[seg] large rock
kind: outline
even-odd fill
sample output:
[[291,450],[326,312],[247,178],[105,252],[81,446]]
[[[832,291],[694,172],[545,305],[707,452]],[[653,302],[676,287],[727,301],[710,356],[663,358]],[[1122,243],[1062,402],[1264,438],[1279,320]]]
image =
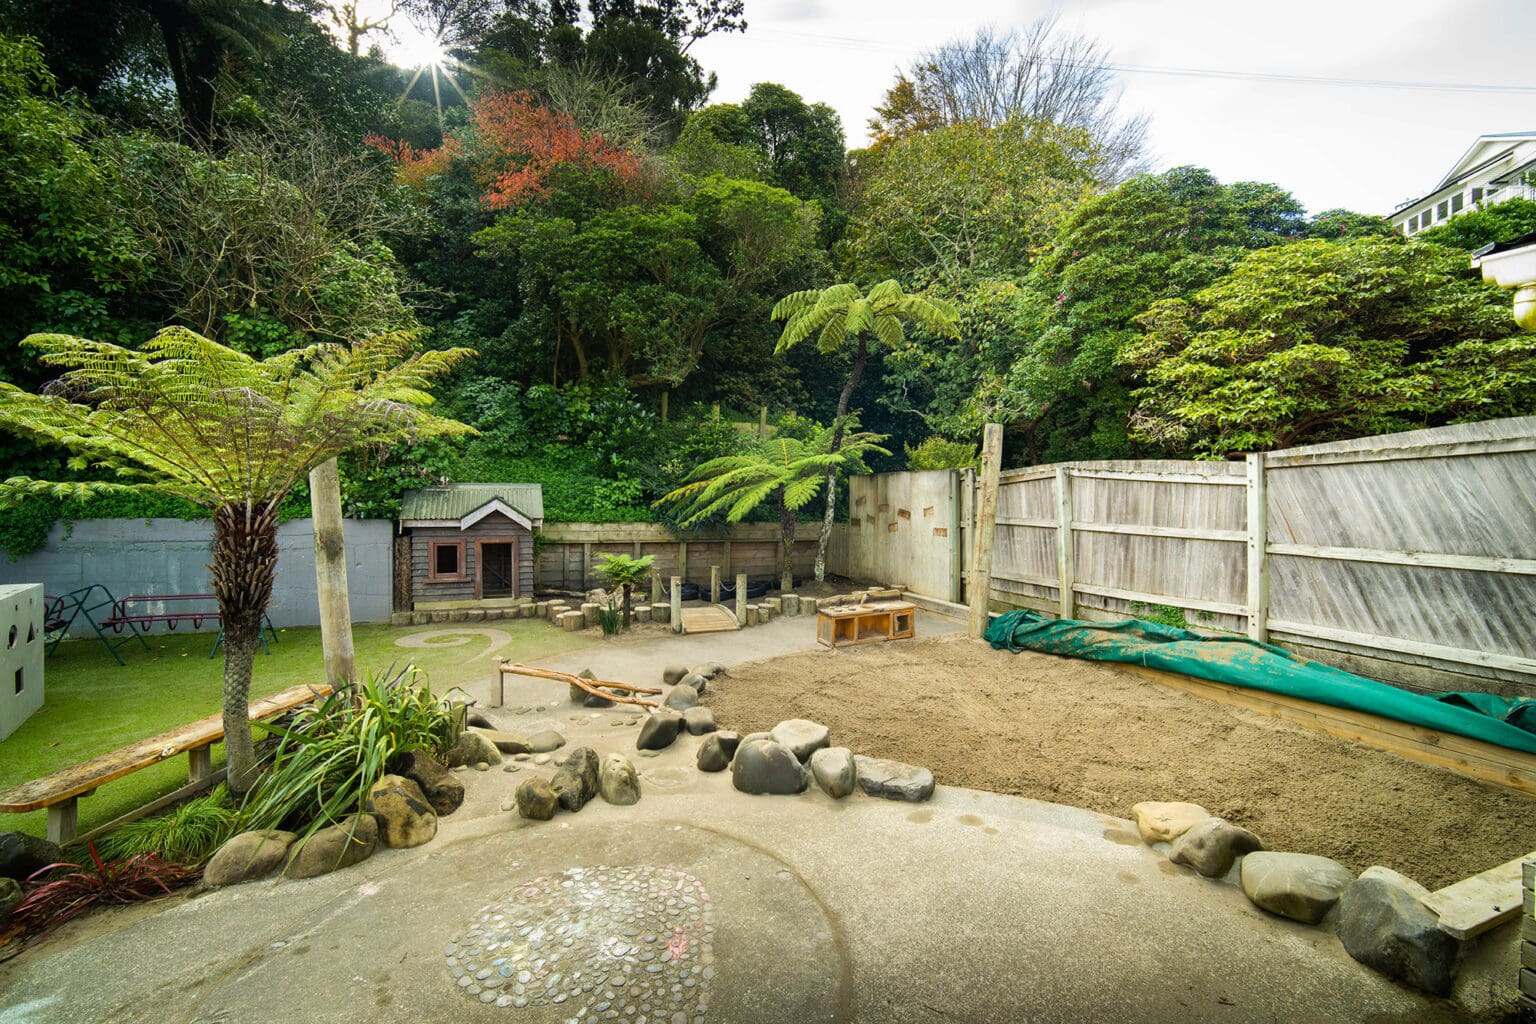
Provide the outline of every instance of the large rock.
[[64,859],[59,846],[44,839],[24,833],[12,831],[0,833],[0,876],[24,880],[39,870],[51,864],[60,862]]
[[934,776],[928,769],[890,760],[873,758],[855,754],[855,767],[858,785],[867,795],[911,802],[921,802],[931,797],[935,784]]
[[278,868],[288,856],[290,846],[298,838],[294,833],[280,830],[247,831],[231,838],[216,852],[204,868],[203,884],[210,887],[222,887],[262,878]]
[[660,710],[650,715],[642,722],[636,741],[637,750],[663,750],[674,742],[683,724],[683,717],[672,710]]
[[708,677],[701,675],[696,672],[690,672],[681,680],[679,685],[687,686],[693,689],[697,694],[701,696],[706,692],[708,685]]
[[532,753],[549,753],[565,745],[566,739],[562,734],[554,730],[545,730],[529,736],[528,743]]
[[671,689],[664,701],[664,706],[677,711],[684,711],[697,705],[699,693],[689,685],[679,684]]
[[372,855],[378,845],[379,831],[377,823],[373,816],[367,813],[350,816],[338,824],[318,830],[306,840],[298,840],[290,847],[291,853],[283,873],[285,877],[299,879],[319,876],[358,863]]
[[412,750],[399,755],[390,762],[392,771],[417,783],[435,813],[440,816],[450,814],[460,807],[464,799],[465,792],[463,783],[448,771],[426,751]]
[[1199,822],[1213,817],[1209,811],[1199,805],[1185,802],[1143,802],[1133,805],[1131,811],[1140,835],[1146,843],[1171,842]]
[[809,773],[793,752],[786,746],[769,739],[741,745],[732,762],[732,781],[737,790],[753,794],[793,794],[802,792],[807,788]]
[[703,772],[716,772],[724,770],[728,766],[735,755],[740,742],[740,734],[730,731],[718,731],[708,735],[700,746],[697,756],[697,767]]
[[637,774],[631,762],[621,754],[611,752],[603,759],[600,775],[600,791],[604,800],[611,804],[626,806],[638,803],[641,794]]
[[691,670],[692,674],[700,675],[707,680],[713,680],[720,676],[726,674],[726,667],[719,663],[705,663],[694,666]]
[[600,764],[596,753],[589,747],[577,747],[570,752],[549,782],[558,797],[560,806],[568,811],[577,812],[598,793]]
[[1231,868],[1238,855],[1265,849],[1264,844],[1255,834],[1224,819],[1211,817],[1194,824],[1173,842],[1168,855],[1170,862],[1189,866],[1205,877],[1223,877]]
[[1255,905],[1270,912],[1308,924],[1318,924],[1339,899],[1354,877],[1348,869],[1336,861],[1324,857],[1302,854],[1258,851],[1245,856],[1241,866],[1240,881],[1244,892]]
[[852,751],[842,747],[818,749],[812,754],[809,763],[812,774],[821,789],[835,799],[840,799],[854,792],[857,781],[857,769]]
[[1346,950],[1357,960],[1397,980],[1436,996],[1449,994],[1454,976],[1459,943],[1438,927],[1438,915],[1426,905],[1427,891],[1420,885],[1385,867],[1370,867],[1348,886],[1338,904],[1337,933]]
[[519,814],[525,818],[536,820],[548,820],[553,817],[557,808],[559,797],[548,781],[541,778],[532,778],[521,783],[515,791],[515,800]]
[[806,762],[814,751],[829,746],[829,729],[823,725],[806,719],[792,719],[778,723],[770,732],[772,739],[791,750],[801,762]]
[[693,707],[686,710],[683,715],[685,727],[691,735],[702,735],[716,731],[718,727],[711,709],[704,707]]
[[461,732],[454,745],[450,748],[445,757],[446,765],[451,768],[467,765],[473,765],[483,762],[491,765],[500,764],[502,760],[501,753],[492,742],[480,733],[472,731]]
[[493,729],[475,729],[474,731],[489,741],[504,755],[513,755],[530,752],[531,748],[528,741],[525,737],[510,733]]
[[425,844],[436,836],[438,819],[421,789],[413,780],[397,775],[385,775],[370,788],[365,809],[374,815],[380,825],[380,838],[388,848],[409,848]]
[[665,668],[663,672],[663,681],[665,685],[670,686],[676,685],[682,681],[685,676],[689,674],[689,670],[683,666],[673,665]]

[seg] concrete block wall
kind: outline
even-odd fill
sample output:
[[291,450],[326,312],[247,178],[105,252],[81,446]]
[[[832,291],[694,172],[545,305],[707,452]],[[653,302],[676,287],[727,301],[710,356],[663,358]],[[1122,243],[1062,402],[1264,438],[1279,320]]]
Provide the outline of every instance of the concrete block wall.
[[45,605],[43,589],[39,584],[0,586],[0,741],[5,739],[43,705],[44,692],[43,662],[45,642],[43,617]]
[[[47,594],[61,594],[93,584],[104,584],[115,596],[210,592],[211,584],[208,568],[213,528],[209,521],[112,519],[75,522],[68,532],[61,523],[52,527],[46,547],[16,559],[0,558],[0,584],[40,583]],[[345,520],[344,527],[351,615],[356,622],[388,622],[392,611],[392,547],[394,523],[383,520]],[[303,519],[286,522],[279,527],[279,559],[269,616],[278,627],[315,625],[319,622],[312,520]],[[73,633],[81,635],[79,623]]]

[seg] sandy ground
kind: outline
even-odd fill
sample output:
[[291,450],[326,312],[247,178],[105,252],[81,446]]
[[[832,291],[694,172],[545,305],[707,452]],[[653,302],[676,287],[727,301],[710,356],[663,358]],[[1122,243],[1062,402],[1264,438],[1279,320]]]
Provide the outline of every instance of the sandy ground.
[[930,767],[939,783],[1013,794],[1129,817],[1131,804],[1145,800],[1189,800],[1254,831],[1273,849],[1331,856],[1357,871],[1381,863],[1435,889],[1536,849],[1536,800],[1437,768],[1164,687],[1105,665],[1027,652],[1014,655],[962,637],[938,637],[792,655],[736,667],[705,696],[723,728],[755,732],[788,717],[807,717],[830,726],[834,745]]

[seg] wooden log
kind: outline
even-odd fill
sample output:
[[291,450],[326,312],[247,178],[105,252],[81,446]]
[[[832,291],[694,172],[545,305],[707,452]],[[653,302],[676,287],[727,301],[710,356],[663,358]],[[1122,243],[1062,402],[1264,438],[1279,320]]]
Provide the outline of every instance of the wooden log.
[[614,702],[656,708],[656,703],[638,698],[622,696],[614,690],[630,693],[655,695],[663,692],[658,688],[642,687],[631,684],[604,680],[589,680],[573,674],[550,669],[528,666],[503,661],[500,665],[500,672],[503,682],[506,675],[519,675],[563,682]]
[[720,600],[722,579],[721,568],[719,565],[711,565],[710,570],[710,602],[719,604]]
[[793,593],[781,594],[780,600],[783,612],[787,616],[794,616],[800,614],[800,606],[801,602],[799,596]]
[[332,458],[311,470],[309,476],[313,522],[315,564],[322,645],[327,682],[338,686],[355,678],[355,663],[352,633],[339,477],[337,460]]
[[[683,633],[681,588],[683,580],[681,576],[673,575],[671,579],[670,610],[670,620],[673,633]],[[687,545],[680,545],[685,551]]]

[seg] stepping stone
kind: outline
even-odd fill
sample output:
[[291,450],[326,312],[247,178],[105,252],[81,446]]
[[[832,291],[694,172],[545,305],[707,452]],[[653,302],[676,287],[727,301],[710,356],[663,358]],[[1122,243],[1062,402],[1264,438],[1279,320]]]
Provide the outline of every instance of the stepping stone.
[[1427,906],[1428,890],[1393,870],[1373,865],[1349,885],[1338,903],[1337,935],[1352,958],[1396,980],[1437,996],[1449,995],[1452,985],[1460,943],[1438,927],[1438,915]]
[[1244,857],[1241,867],[1240,880],[1243,891],[1254,904],[1267,911],[1307,924],[1317,924],[1335,904],[1354,879],[1352,872],[1338,862],[1328,858],[1304,854],[1257,851]]
[[1193,825],[1173,842],[1168,857],[1171,862],[1191,867],[1204,877],[1217,878],[1227,875],[1238,855],[1263,850],[1265,845],[1254,833],[1220,818],[1212,817]]
[[936,783],[932,774],[928,769],[889,760],[872,758],[861,755],[854,756],[858,785],[867,795],[911,802],[922,802],[932,795]]
[[790,749],[802,763],[807,761],[813,752],[829,745],[829,729],[819,723],[803,719],[793,719],[780,722],[770,733],[773,740]]
[[852,793],[856,787],[857,771],[853,753],[850,749],[840,747],[830,748],[817,749],[811,756],[809,763],[810,769],[819,787],[833,799],[840,799]]
[[808,787],[809,773],[790,749],[772,740],[768,739],[740,745],[732,762],[732,779],[734,787],[739,791],[752,794],[798,794]]
[[1199,805],[1181,802],[1143,802],[1133,805],[1131,812],[1141,836],[1146,843],[1169,842],[1177,838],[1198,822],[1214,817],[1209,811]]

